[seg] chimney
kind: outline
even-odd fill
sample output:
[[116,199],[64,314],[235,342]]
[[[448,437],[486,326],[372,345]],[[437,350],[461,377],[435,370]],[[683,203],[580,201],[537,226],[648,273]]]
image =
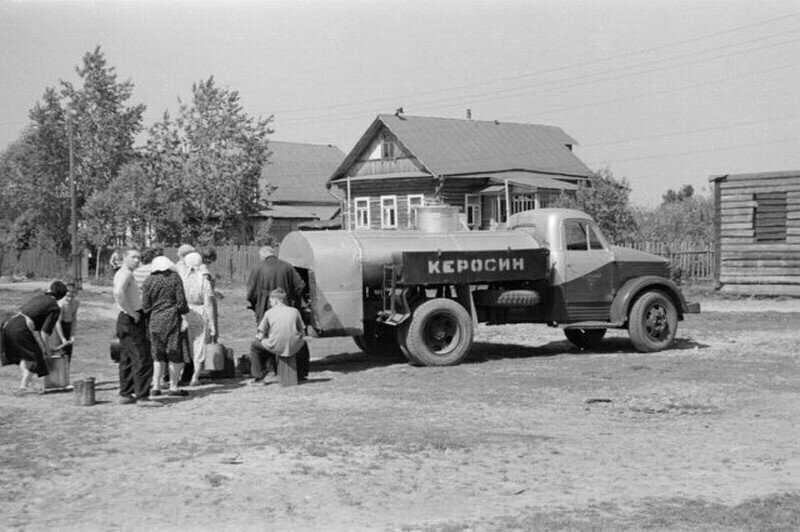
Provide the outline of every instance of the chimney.
[[467,109],[466,112],[466,118],[467,120],[471,120],[472,118],[472,113],[471,109]]

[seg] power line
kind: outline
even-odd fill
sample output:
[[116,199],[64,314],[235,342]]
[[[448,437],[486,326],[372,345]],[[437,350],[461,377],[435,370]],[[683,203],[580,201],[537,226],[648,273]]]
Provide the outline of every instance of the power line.
[[489,85],[499,82],[511,81],[549,73],[567,70],[583,66],[595,65],[619,59],[652,52],[694,42],[700,41],[748,29],[799,16],[799,12],[785,15],[700,36],[653,47],[624,53],[595,60],[580,62],[562,66],[483,82],[458,85],[443,88],[417,92],[356,102],[284,110],[275,112],[289,114],[351,107],[374,103],[393,102],[411,97],[429,95],[475,87]]
[[734,127],[738,127],[800,118],[800,114],[795,114],[781,117],[777,117],[759,120],[739,122],[718,126],[706,128],[686,130],[630,138],[589,144],[581,144],[581,149],[603,146],[660,138],[667,138],[672,136],[722,130]]
[[[554,85],[537,91],[537,85],[527,87],[509,88],[486,92],[476,96],[464,96],[439,100],[420,105],[414,110],[424,110],[436,107],[449,107],[460,106],[471,103],[502,100],[521,96],[525,94],[540,94],[587,84],[607,82],[631,77],[725,58],[775,47],[800,41],[800,37],[761,46],[682,63],[637,71],[625,74],[596,79],[594,77],[605,73],[594,73],[546,82],[540,86]],[[363,119],[364,113],[360,113],[325,119],[318,117],[311,119],[292,119],[276,122],[276,124],[299,125],[314,123],[323,123],[352,118],[358,118]],[[650,65],[698,55],[705,53],[743,44],[743,42],[684,55],[650,62]],[[628,70],[632,68],[640,68],[649,64],[642,64],[617,68],[608,72]],[[490,98],[477,98],[501,93],[501,96]],[[785,33],[795,33],[800,30],[793,30]],[[571,83],[579,80],[585,80],[579,83]],[[756,39],[745,43],[763,39]]]
[[779,139],[755,143],[744,144],[733,146],[729,146],[700,150],[666,153],[648,156],[637,157],[631,158],[597,162],[592,164],[596,167],[600,167],[607,166],[613,163],[628,162],[633,161],[654,159],[687,155],[691,155],[738,149],[769,144],[773,144],[800,141],[800,136],[791,138]]
[[[621,98],[591,102],[573,106],[537,111],[537,116],[552,114],[567,111],[586,108],[615,103],[622,103],[634,100],[686,90],[745,78],[753,77],[770,72],[776,71],[798,66],[800,62],[796,62],[765,69],[752,71],[743,75],[733,76],[729,76],[722,78],[718,78],[698,83],[662,90],[646,92],[638,95]],[[516,114],[513,118],[507,117],[500,117],[499,120],[520,120]]]

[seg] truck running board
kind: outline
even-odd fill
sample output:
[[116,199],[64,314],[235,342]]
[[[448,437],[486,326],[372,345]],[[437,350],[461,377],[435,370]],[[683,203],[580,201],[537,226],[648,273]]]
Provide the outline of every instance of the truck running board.
[[565,323],[553,324],[553,326],[565,329],[599,329],[620,328],[624,326],[625,322],[608,322],[589,321],[585,322]]

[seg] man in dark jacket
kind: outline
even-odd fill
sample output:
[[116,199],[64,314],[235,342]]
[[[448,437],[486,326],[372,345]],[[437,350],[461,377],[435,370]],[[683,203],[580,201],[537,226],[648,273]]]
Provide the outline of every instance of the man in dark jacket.
[[274,248],[268,246],[264,246],[259,249],[259,255],[262,261],[252,272],[247,283],[247,293],[246,297],[250,308],[254,311],[256,322],[260,322],[263,315],[269,307],[269,295],[274,289],[281,288],[286,292],[288,305],[300,309],[302,295],[305,287],[305,283],[295,269],[288,263],[277,258]]

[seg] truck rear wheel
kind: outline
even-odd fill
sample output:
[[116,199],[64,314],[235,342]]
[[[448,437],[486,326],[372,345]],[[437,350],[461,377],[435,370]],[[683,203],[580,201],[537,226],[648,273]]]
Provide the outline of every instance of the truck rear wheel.
[[585,349],[591,349],[599,346],[606,333],[606,329],[592,329],[568,328],[563,330],[566,338],[577,347]]
[[425,302],[415,309],[409,324],[405,340],[405,348],[409,351],[408,359],[427,366],[443,366],[459,364],[467,355],[473,340],[473,329],[470,314],[458,303],[450,299],[436,298]]
[[674,340],[677,331],[678,317],[676,308],[670,297],[661,291],[648,291],[641,295],[632,306],[628,319],[629,336],[635,348],[641,352],[654,352],[668,348]]

